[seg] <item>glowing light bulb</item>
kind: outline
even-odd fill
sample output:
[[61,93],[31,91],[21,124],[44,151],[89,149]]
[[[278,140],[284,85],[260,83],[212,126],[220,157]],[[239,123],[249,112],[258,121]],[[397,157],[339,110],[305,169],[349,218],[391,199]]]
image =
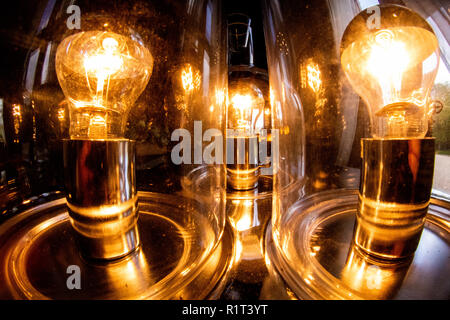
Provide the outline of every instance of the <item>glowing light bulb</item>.
[[[341,65],[355,91],[364,99],[369,109],[372,137],[362,139],[361,148],[361,178],[358,201],[358,212],[354,232],[354,243],[363,252],[381,259],[403,259],[414,254],[420,239],[430,199],[433,176],[435,151],[434,139],[425,137],[428,127],[428,96],[437,73],[439,58],[439,47],[437,39],[428,23],[420,16],[407,8],[395,5],[380,5],[359,14],[351,21],[344,33],[341,46]],[[375,276],[371,275],[373,282],[379,282]],[[376,19],[380,23],[371,23]]]
[[393,5],[379,6],[380,12],[380,23],[379,28],[375,28],[369,21],[370,15],[364,11],[354,18],[345,31],[341,46],[341,61],[343,69],[354,89],[365,101],[369,108],[371,118],[372,136],[379,138],[423,138],[427,131],[428,97],[438,69],[439,57],[439,48],[437,39],[428,23],[417,14],[406,8]]
[[153,58],[149,51],[140,43],[129,38],[112,32],[96,31],[88,31],[75,34],[64,39],[58,47],[56,55],[56,70],[59,82],[69,103],[70,123],[70,133],[71,139],[106,139],[123,137],[128,112],[147,84],[151,75],[153,63]]
[[12,111],[14,130],[14,143],[19,143],[20,141],[20,136],[19,136],[21,124],[22,124],[22,118],[21,105],[17,104],[13,104],[12,107]]
[[239,130],[242,134],[251,135],[257,134],[264,126],[264,110],[265,102],[264,97],[260,89],[252,83],[239,82],[230,84],[230,94],[228,116],[228,129]]

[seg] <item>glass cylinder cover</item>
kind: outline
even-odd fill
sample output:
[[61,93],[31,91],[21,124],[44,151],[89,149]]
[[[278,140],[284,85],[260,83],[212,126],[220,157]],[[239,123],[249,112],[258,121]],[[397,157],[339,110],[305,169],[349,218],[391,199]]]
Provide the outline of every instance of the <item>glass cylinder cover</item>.
[[[324,248],[329,246],[336,250],[345,250],[342,225],[333,224],[333,236],[325,234],[321,225],[309,213],[320,215],[319,206],[327,213],[326,219],[330,224],[335,222],[335,213],[349,208],[339,207],[344,198],[343,193],[358,189],[360,181],[361,153],[361,138],[371,137],[370,110],[348,81],[341,66],[341,40],[345,30],[354,17],[363,10],[367,10],[367,17],[375,14],[370,22],[375,23],[376,11],[372,6],[381,3],[393,2],[421,6],[414,1],[305,0],[265,0],[263,15],[271,93],[273,127],[279,129],[279,171],[275,174],[272,224],[267,233],[269,257],[297,297],[314,298],[313,291],[319,292],[321,299],[332,297],[321,286],[321,277],[329,266],[317,262]],[[326,278],[327,284],[339,291],[339,285],[332,276]],[[423,8],[431,9],[440,5],[432,5],[427,1]],[[440,37],[441,51],[446,45],[445,38]],[[429,15],[428,21],[434,21],[435,16]],[[430,129],[425,136],[432,135]],[[338,189],[351,189],[346,191]]]
[[146,292],[146,297],[169,297],[185,283],[189,283],[218,246],[224,230],[225,210],[226,172],[223,160],[225,144],[227,83],[226,28],[220,1],[213,0],[159,1],[57,1],[39,1],[32,37],[27,35],[29,50],[23,72],[23,83],[4,100],[5,138],[6,157],[2,157],[0,207],[3,216],[9,219],[36,203],[62,197],[64,182],[62,155],[62,139],[129,139],[135,142],[136,185],[139,192],[140,223],[151,221],[152,227],[162,229],[153,235],[141,230],[140,237],[152,239],[141,243],[154,248],[148,248],[149,252],[164,250],[166,263],[148,267],[154,282],[151,290]]

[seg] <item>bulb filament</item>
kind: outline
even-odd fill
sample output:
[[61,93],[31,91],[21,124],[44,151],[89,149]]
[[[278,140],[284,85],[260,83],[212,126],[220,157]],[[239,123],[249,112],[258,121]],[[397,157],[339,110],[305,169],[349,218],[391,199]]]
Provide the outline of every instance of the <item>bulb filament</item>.
[[[117,52],[118,42],[112,38],[105,38],[102,43],[103,48],[100,53],[85,57],[84,64],[87,81],[90,87],[90,79],[93,74],[96,81],[96,88],[93,101],[93,104],[98,107],[104,107],[107,100],[108,91],[110,76],[117,72],[123,66],[123,60]],[[106,91],[105,88],[105,83],[106,85]]]

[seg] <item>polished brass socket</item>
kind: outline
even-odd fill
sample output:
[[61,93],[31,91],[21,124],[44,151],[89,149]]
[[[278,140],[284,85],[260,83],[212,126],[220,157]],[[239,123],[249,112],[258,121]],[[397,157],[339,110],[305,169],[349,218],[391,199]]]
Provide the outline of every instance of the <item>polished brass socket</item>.
[[258,138],[255,134],[254,136],[235,136],[227,137],[227,184],[230,189],[235,190],[250,190],[256,188],[258,185],[258,181],[260,173],[258,159]]
[[116,259],[124,256],[136,249],[139,244],[139,237],[137,228],[138,210],[138,201],[135,174],[135,142],[123,139],[115,140],[67,140],[63,141],[66,199],[71,223],[78,236],[81,252],[85,257],[93,259],[108,260]]
[[362,139],[362,160],[361,179],[357,217],[354,232],[354,242],[362,251],[377,258],[384,259],[403,259],[413,255],[418,245],[424,225],[430,199],[432,186],[435,154],[435,138],[425,138],[421,139]]

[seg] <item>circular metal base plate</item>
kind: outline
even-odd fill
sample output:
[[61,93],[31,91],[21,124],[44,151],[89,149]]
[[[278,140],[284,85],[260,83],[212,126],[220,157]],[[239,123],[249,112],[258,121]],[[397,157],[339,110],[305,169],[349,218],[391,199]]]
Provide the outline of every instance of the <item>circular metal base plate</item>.
[[396,263],[374,259],[360,252],[352,243],[354,223],[358,200],[358,192],[354,190],[334,190],[317,194],[299,201],[290,208],[288,213],[289,221],[284,224],[290,227],[282,232],[290,236],[285,238],[282,249],[277,247],[272,237],[272,226],[268,227],[265,244],[274,272],[281,276],[286,285],[288,293],[293,292],[298,299],[450,299],[450,283],[448,279],[450,272],[450,204],[433,198],[430,204],[424,230],[420,242],[413,259]]

